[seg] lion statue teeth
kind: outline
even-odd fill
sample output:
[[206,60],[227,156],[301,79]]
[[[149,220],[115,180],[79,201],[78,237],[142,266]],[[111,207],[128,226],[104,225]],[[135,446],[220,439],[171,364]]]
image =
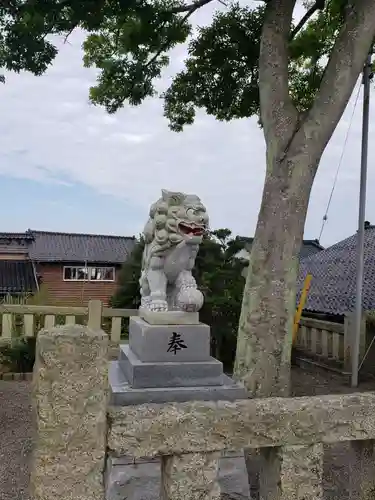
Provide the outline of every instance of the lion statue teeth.
[[197,289],[197,285],[192,273],[199,247],[204,235],[208,229],[209,219],[205,208],[198,196],[162,190],[162,197],[150,207],[149,219],[144,229],[143,234],[145,241],[140,282],[141,294],[141,307],[147,310],[155,312],[175,311],[196,312],[200,310],[204,301],[203,294]]

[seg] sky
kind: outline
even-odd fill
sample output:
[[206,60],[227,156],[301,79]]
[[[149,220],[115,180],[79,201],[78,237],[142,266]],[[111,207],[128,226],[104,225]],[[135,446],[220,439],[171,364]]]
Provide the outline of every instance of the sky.
[[[85,35],[74,31],[65,44],[61,37],[56,43],[60,50],[55,62],[43,76],[37,77],[30,74],[6,74],[6,84],[0,87],[0,196],[2,207],[0,231],[23,231],[29,228],[41,230],[126,235],[139,235],[146,221],[150,204],[159,199],[162,188],[198,194],[207,207],[212,228],[230,228],[235,235],[252,236],[256,227],[265,173],[265,142],[255,118],[222,123],[200,111],[194,124],[181,133],[170,132],[162,110],[161,98],[148,99],[139,107],[126,106],[114,115],[108,115],[104,109],[88,104],[88,88],[95,83],[96,70],[83,68],[81,47]],[[325,247],[353,234],[357,230],[361,147],[362,99],[360,95],[355,109],[339,174],[321,241]],[[305,240],[318,238],[351,120],[359,82],[345,113],[324,153],[312,192],[304,234]],[[375,180],[375,126],[370,123],[367,202],[366,219],[375,224],[375,197],[371,196]],[[183,46],[173,50],[170,65],[157,85],[160,90],[167,88],[171,79],[183,66],[187,48]],[[196,14],[195,24],[202,25],[210,23],[214,6],[210,4]],[[370,116],[374,116],[375,102],[373,98]]]

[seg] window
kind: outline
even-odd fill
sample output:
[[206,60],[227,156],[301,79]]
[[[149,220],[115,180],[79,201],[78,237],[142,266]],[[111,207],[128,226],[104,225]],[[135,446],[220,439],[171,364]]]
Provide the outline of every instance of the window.
[[115,281],[115,271],[114,267],[97,267],[65,266],[63,270],[63,277],[64,281]]
[[90,280],[95,281],[114,281],[114,268],[112,267],[91,267],[90,278]]

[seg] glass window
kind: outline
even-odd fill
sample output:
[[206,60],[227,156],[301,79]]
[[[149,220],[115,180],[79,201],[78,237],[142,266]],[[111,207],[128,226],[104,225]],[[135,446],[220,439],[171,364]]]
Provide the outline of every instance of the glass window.
[[64,279],[67,280],[77,280],[78,278],[78,274],[77,272],[78,268],[74,267],[64,267]]
[[114,281],[114,268],[112,267],[92,267],[91,270],[90,279],[96,281]]
[[64,267],[63,274],[64,280],[69,280],[73,279],[72,272],[73,272],[73,268],[68,267]]
[[77,279],[81,281],[82,280],[88,280],[89,278],[89,269],[85,267],[80,267],[75,269],[77,269]]
[[63,280],[82,281],[115,281],[115,269],[112,267],[88,267],[72,266],[70,267],[66,266],[63,270]]

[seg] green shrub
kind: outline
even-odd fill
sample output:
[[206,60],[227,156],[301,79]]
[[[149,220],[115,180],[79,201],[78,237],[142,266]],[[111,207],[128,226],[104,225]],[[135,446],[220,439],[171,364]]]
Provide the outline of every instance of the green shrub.
[[11,372],[20,373],[27,373],[32,372],[35,360],[35,356],[36,338],[17,338],[6,344],[0,345],[0,360],[1,364],[7,367]]

